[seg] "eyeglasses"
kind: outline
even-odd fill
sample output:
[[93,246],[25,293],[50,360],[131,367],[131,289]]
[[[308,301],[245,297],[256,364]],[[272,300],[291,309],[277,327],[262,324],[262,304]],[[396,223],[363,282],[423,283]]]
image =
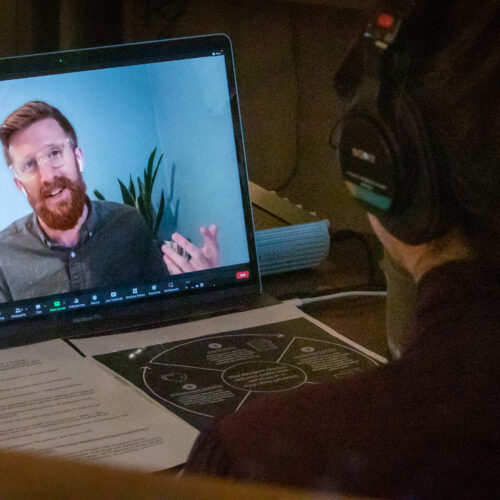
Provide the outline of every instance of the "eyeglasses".
[[68,147],[72,147],[70,138],[63,142],[51,144],[44,148],[34,156],[25,158],[17,162],[13,162],[10,167],[16,177],[25,182],[32,180],[38,173],[40,164],[44,163],[53,168],[59,167],[64,164],[64,152]]

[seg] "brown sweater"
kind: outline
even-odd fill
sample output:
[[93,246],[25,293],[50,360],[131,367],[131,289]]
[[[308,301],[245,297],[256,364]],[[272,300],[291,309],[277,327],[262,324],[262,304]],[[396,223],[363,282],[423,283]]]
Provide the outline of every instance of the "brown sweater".
[[424,276],[418,287],[417,318],[413,343],[401,360],[353,378],[326,385],[312,386],[277,397],[264,398],[213,424],[201,434],[192,451],[186,467],[187,471],[208,473],[244,479],[265,481],[314,489],[336,490],[356,494],[410,498],[500,498],[500,306],[499,275],[475,262],[456,262],[434,269]]

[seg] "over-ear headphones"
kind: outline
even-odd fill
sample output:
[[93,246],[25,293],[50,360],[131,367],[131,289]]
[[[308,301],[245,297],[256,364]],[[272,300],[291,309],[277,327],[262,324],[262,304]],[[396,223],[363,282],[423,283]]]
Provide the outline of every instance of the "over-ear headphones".
[[442,179],[436,167],[436,153],[418,106],[405,89],[405,80],[408,75],[408,58],[400,34],[416,2],[407,2],[403,11],[379,11],[375,19],[370,22],[357,44],[346,57],[335,77],[335,89],[342,99],[349,103],[349,109],[338,126],[335,139],[341,171],[347,186],[356,199],[365,209],[378,217],[385,228],[400,240],[412,244],[419,244],[441,236],[448,227],[447,209],[442,194]]

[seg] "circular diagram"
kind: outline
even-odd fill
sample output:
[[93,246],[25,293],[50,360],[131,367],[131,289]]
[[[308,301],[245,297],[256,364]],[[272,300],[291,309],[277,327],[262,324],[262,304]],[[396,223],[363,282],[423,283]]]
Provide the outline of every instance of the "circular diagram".
[[294,366],[285,364],[265,361],[253,361],[244,363],[233,365],[225,370],[222,374],[222,379],[227,385],[239,390],[265,392],[273,392],[294,389],[299,387],[307,380],[307,376],[305,372],[299,368]]
[[[155,355],[143,369],[143,382],[148,390],[171,409],[189,421],[187,414],[211,418],[236,411],[244,404],[266,393],[294,390],[306,384],[315,384],[349,376],[375,366],[377,362],[357,350],[340,343],[326,334],[328,340],[275,333],[262,334],[228,333],[176,343]],[[175,372],[175,377],[167,375]]]
[[96,359],[121,375],[184,420],[200,430],[213,418],[238,411],[247,404],[267,394],[299,390],[310,384],[324,383],[351,376],[375,367],[379,363],[359,349],[327,332],[322,328],[304,318],[288,320],[186,340],[172,341],[94,356]]

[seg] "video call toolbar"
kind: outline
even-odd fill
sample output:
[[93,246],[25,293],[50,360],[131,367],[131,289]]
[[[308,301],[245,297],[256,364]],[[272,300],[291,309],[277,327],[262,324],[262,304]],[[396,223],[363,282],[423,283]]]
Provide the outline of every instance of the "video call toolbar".
[[[217,288],[220,284],[220,279],[195,279],[186,277],[174,279],[166,282],[161,282],[145,285],[103,290],[99,291],[79,292],[70,295],[66,294],[60,297],[54,296],[43,299],[28,301],[12,305],[8,303],[0,304],[0,321],[4,321],[31,317],[39,315],[68,311],[95,306],[101,306],[153,297],[191,291],[201,291],[210,288]],[[236,270],[233,275],[235,280],[245,280],[250,278],[249,270]]]

